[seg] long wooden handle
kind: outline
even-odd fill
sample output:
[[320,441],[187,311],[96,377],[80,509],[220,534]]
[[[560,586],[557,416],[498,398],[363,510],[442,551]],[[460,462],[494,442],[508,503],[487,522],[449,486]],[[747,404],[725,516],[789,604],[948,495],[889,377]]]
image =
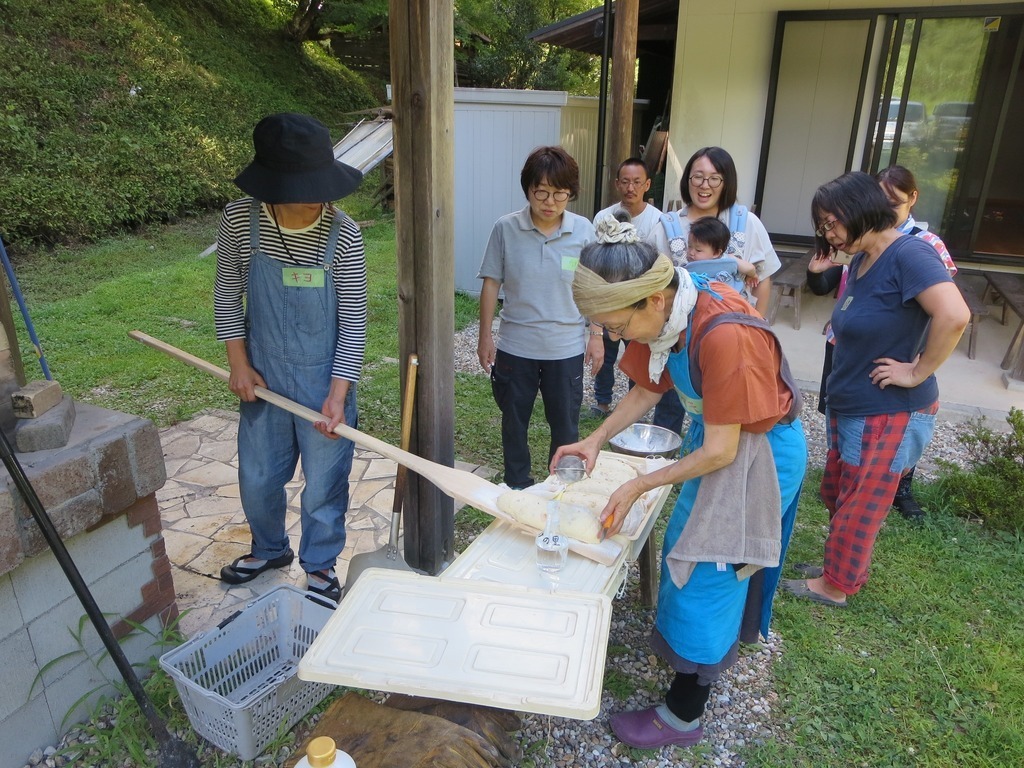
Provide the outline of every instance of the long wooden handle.
[[[412,421],[415,398],[417,376],[419,364],[418,355],[411,353],[408,357],[406,384],[402,408],[401,439],[400,447],[408,452],[411,442]],[[399,522],[398,518],[403,504],[407,479],[407,468],[399,463],[396,473],[393,507],[392,532],[391,539],[397,540]]]
[[[373,451],[422,476],[452,498],[505,520],[522,529],[531,530],[497,508],[496,500],[503,490],[492,483],[468,471],[446,466],[415,455],[357,430],[345,424],[335,426],[334,432],[369,450]],[[226,382],[231,378],[228,371],[140,331],[129,331],[129,337]],[[623,549],[613,538],[597,545],[570,540],[571,550],[605,565],[612,565]],[[313,423],[322,422],[326,419],[322,414],[262,387],[255,387],[255,394],[260,398]]]
[[[428,478],[449,495],[453,495],[449,473],[469,476],[478,482],[487,482],[471,473],[442,465],[412,454],[344,424],[338,424],[333,432],[398,463]],[[140,331],[130,331],[129,336],[134,339],[226,382],[231,378],[229,372],[203,359],[186,352]],[[324,415],[258,385],[254,390],[258,397],[313,423],[325,421]],[[462,493],[455,498],[466,501]]]

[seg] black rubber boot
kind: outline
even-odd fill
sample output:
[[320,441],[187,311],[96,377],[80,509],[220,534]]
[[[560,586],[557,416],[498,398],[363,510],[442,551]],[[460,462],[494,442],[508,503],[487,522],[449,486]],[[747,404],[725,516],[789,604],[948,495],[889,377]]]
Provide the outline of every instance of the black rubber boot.
[[901,479],[894,498],[892,506],[901,513],[905,519],[913,521],[921,521],[926,514],[913,496],[912,483],[915,468],[911,468]]

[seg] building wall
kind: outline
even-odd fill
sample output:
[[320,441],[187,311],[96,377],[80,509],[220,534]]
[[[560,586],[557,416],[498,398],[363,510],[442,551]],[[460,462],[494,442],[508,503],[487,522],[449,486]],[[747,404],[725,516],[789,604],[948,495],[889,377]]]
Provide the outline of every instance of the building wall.
[[[597,144],[598,98],[570,96],[564,91],[525,91],[490,89],[455,88],[454,109],[456,223],[455,228],[455,287],[457,291],[478,295],[482,283],[476,276],[494,222],[503,215],[520,210],[527,204],[520,183],[520,175],[524,161],[534,148],[545,145],[562,145],[574,158],[580,167],[580,194],[566,208],[590,219],[593,213]],[[636,100],[634,116],[634,135],[648,101]]]
[[[892,5],[881,1],[845,0],[722,0],[714,3],[680,0],[668,153],[666,169],[665,196],[662,205],[679,197],[679,185],[683,167],[694,151],[705,146],[718,145],[728,150],[736,162],[739,176],[739,200],[748,203],[753,200],[765,113],[777,12],[784,11],[859,9],[873,6],[883,9]],[[917,0],[901,0],[900,7],[957,7],[993,4],[982,0],[931,2]]]
[[[24,560],[18,568],[0,576],[0,658],[5,661],[0,690],[0,766],[23,766],[34,749],[51,745],[74,724],[90,716],[101,698],[118,696],[121,677],[51,551],[47,550]],[[164,623],[177,615],[169,562],[166,556],[154,493],[130,506],[123,514],[66,541],[67,548],[129,660],[143,676],[147,660],[168,650],[157,645]],[[146,629],[137,631],[126,619]]]
[[454,123],[456,216],[455,231],[455,290],[479,294],[481,281],[476,277],[491,229],[496,219],[505,214],[521,209],[526,203],[520,184],[520,173],[527,155],[537,146],[559,144],[561,111],[567,100],[566,92],[521,91],[489,89],[455,88]]

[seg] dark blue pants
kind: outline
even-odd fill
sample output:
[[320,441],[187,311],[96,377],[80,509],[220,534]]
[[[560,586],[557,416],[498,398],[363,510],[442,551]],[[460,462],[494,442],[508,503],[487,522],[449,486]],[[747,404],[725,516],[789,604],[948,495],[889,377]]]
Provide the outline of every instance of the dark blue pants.
[[604,363],[594,378],[594,387],[595,401],[599,404],[610,405],[612,401],[615,376],[615,365],[619,354],[620,338],[612,341],[605,330],[603,334],[604,356]]
[[675,434],[681,434],[685,415],[685,411],[675,390],[671,389],[664,394],[654,409],[653,424],[672,430]]
[[579,439],[579,416],[583,395],[583,355],[557,360],[537,360],[519,357],[498,350],[491,373],[492,393],[502,415],[502,442],[504,461],[504,483],[513,488],[527,487],[533,483],[528,435],[529,424],[538,392],[542,395],[545,417],[551,432],[548,461],[559,446],[575,442]]

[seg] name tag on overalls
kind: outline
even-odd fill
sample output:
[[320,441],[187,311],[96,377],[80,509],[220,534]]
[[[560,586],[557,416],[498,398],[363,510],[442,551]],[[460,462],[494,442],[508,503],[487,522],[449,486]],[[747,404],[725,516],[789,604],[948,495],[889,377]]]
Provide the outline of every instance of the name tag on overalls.
[[324,270],[321,268],[288,268],[282,270],[283,280],[283,284],[289,287],[312,288],[321,288],[325,286]]

